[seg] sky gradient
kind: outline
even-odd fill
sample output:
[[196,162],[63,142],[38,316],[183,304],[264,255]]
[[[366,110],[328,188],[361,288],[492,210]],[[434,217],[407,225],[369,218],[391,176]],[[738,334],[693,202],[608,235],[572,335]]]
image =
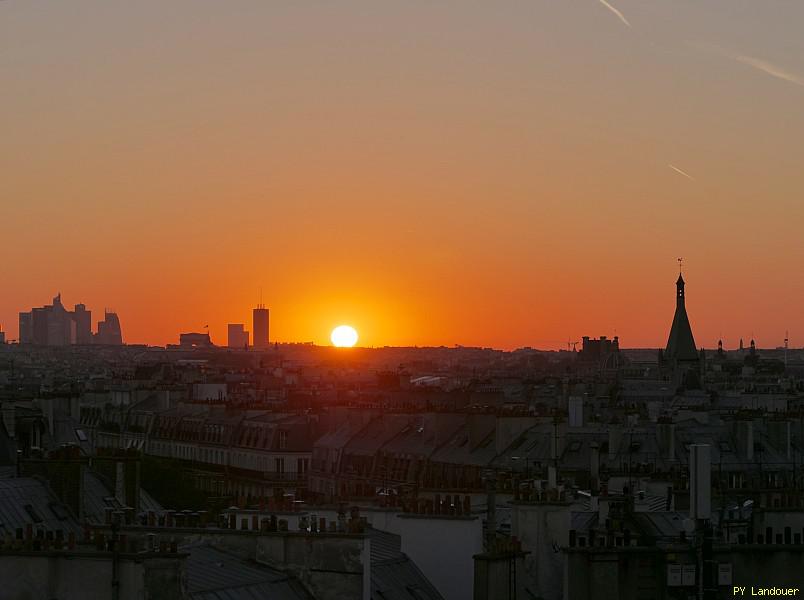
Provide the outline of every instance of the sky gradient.
[[780,346],[788,328],[793,346],[804,346],[804,244],[800,241],[804,221],[804,2],[719,0],[516,1],[501,3],[459,1],[341,2],[7,0],[0,2],[0,197],[3,249],[0,265],[0,325],[15,339],[18,311],[47,303],[60,290],[67,305],[83,302],[99,317],[106,306],[119,312],[126,342],[163,344],[208,324],[214,342],[225,343],[226,322],[249,322],[260,288],[271,313],[272,339],[326,343],[335,324],[350,323],[361,333],[360,345],[467,345],[558,348],[585,335],[620,335],[624,346],[663,347],[673,314],[677,256],[686,259],[687,305],[698,345],[713,347],[720,336],[729,348],[754,335],[760,346]]

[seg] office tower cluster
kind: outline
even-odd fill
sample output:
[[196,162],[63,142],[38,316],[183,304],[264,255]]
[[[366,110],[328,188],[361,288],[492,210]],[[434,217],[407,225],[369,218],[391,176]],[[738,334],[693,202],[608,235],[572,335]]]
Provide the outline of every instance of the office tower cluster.
[[105,345],[123,345],[120,322],[116,313],[105,311],[104,320],[98,322],[97,334],[92,332],[91,313],[84,304],[76,304],[71,312],[62,303],[60,293],[53,300],[52,304],[34,308],[29,311],[19,313],[19,343],[24,344],[31,344],[45,346],[58,346],[100,344]]
[[229,323],[227,326],[227,347],[231,349],[248,349],[250,345],[254,349],[266,349],[269,345],[269,311],[264,304],[260,303],[253,309],[252,320],[252,326],[253,338],[250,343],[250,332],[245,329],[244,323]]

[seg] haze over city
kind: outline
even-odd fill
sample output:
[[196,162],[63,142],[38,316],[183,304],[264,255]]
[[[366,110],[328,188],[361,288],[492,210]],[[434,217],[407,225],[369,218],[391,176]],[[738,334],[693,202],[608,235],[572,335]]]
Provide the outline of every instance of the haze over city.
[[126,342],[162,345],[208,324],[212,339],[224,342],[227,322],[248,322],[260,290],[271,311],[273,339],[327,344],[333,326],[349,322],[360,332],[360,345],[453,345],[560,348],[588,333],[618,333],[626,347],[663,347],[677,256],[684,256],[697,343],[712,348],[721,336],[728,348],[754,336],[760,346],[780,346],[788,329],[793,346],[804,327],[801,265],[804,179],[800,166],[804,136],[804,4],[793,2],[591,2],[401,3],[136,2],[0,3],[0,72],[4,110],[0,113],[4,252],[0,322],[13,340],[19,311],[48,302],[56,292],[101,314],[106,306],[122,316]]
[[804,79],[804,1],[761,0],[430,0],[136,0],[0,0],[0,240],[0,597],[11,600],[717,600],[749,596],[799,598],[804,588]]

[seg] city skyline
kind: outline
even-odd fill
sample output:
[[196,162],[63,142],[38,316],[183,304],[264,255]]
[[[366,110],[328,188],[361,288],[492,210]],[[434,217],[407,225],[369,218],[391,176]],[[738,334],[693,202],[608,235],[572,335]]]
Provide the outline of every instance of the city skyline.
[[[696,345],[686,309],[685,281],[681,267],[683,259],[678,258],[679,274],[676,283],[676,307],[666,344],[642,345],[623,344],[623,348],[653,348],[666,349],[670,356],[697,361],[698,349],[742,349],[751,345],[762,347],[753,331],[748,337],[741,336],[731,345],[722,334],[711,344]],[[244,329],[244,324],[228,322],[224,325],[225,337],[219,338],[216,344],[211,331],[218,331],[219,327],[207,324],[176,333],[176,335],[202,335],[189,332],[205,330],[204,336],[208,336],[207,343],[234,349],[246,347],[265,350],[275,343],[310,343],[311,340],[269,340],[269,316],[270,308],[261,301],[251,309],[252,322],[252,333]],[[588,340],[591,336],[585,335],[578,338],[570,336],[564,341],[552,341],[549,345],[527,344],[510,348],[498,348],[506,351],[526,347],[544,350],[573,350],[584,340]],[[765,346],[769,348],[795,347],[790,341],[790,332],[786,330],[781,344]],[[31,312],[19,312],[20,331],[24,317],[26,321],[26,329],[31,330]],[[104,309],[105,318],[114,317],[119,336],[120,326],[115,312]],[[410,344],[398,346],[463,346],[465,344]],[[342,328],[352,329],[350,324],[336,323],[329,335]],[[53,304],[63,311],[60,291],[53,299]],[[90,311],[86,312],[87,333],[92,337],[89,327]],[[98,338],[106,323],[98,322],[98,333],[94,337]],[[169,340],[163,343],[149,344],[155,346],[168,346],[175,340]],[[372,347],[393,346],[393,344],[371,345],[358,344],[362,347]],[[333,343],[331,338],[328,342],[312,341],[315,345],[329,345]],[[76,310],[85,311],[86,306],[82,303],[75,305]],[[597,334],[604,340],[610,335],[606,332]],[[495,347],[487,344],[478,344],[477,347]],[[620,340],[615,328],[613,339]],[[249,341],[250,336],[258,331],[254,340]],[[9,341],[22,341],[22,339],[8,338]],[[64,313],[72,318],[73,312]],[[78,341],[74,339],[73,343],[87,343]],[[29,340],[33,334],[28,333]],[[136,344],[143,342],[126,342]],[[45,310],[39,308],[32,311]]]
[[184,0],[0,0],[0,165],[0,240],[0,596],[17,599],[286,600],[714,600],[741,595],[798,597],[804,589],[804,282],[804,168],[804,0],[515,0],[511,2]]
[[99,310],[107,303],[125,316],[126,340],[157,345],[175,341],[177,333],[209,325],[212,337],[225,341],[227,322],[248,323],[261,286],[272,313],[272,339],[326,343],[332,327],[345,321],[361,332],[361,345],[558,346],[587,332],[617,333],[631,346],[661,346],[666,330],[668,271],[678,255],[688,258],[690,312],[700,344],[711,347],[721,336],[730,348],[753,335],[761,346],[776,346],[804,329],[804,318],[793,308],[804,301],[804,285],[796,275],[804,250],[796,243],[803,221],[804,180],[798,165],[804,128],[804,42],[798,32],[804,4],[715,1],[705,4],[622,1],[609,3],[518,2],[504,10],[453,2],[375,6],[349,0],[340,11],[312,5],[285,7],[259,2],[102,3],[82,0],[41,9],[26,2],[0,2],[0,76],[6,95],[0,156],[3,160],[4,242],[12,258],[1,267],[0,321],[14,339],[19,307],[38,305],[57,288]]

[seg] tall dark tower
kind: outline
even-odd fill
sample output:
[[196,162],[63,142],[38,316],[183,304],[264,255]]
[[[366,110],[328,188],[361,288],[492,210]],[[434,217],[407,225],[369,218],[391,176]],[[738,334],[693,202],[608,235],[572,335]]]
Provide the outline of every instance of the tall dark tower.
[[676,285],[677,289],[676,298],[676,309],[664,355],[664,359],[680,363],[688,363],[697,362],[699,358],[685,306],[685,282],[680,271]]
[[269,347],[269,311],[261,302],[257,307],[253,309],[253,321],[252,325],[253,337],[253,347],[256,349],[263,349]]

